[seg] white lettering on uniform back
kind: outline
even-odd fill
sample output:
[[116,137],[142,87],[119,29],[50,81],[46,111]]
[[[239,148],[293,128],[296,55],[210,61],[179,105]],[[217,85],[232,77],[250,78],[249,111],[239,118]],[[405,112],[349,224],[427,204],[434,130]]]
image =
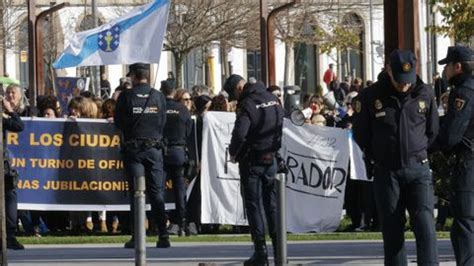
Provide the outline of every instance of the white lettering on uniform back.
[[256,105],[256,109],[265,108],[277,105],[280,104],[276,101],[268,101],[270,102],[263,103]]

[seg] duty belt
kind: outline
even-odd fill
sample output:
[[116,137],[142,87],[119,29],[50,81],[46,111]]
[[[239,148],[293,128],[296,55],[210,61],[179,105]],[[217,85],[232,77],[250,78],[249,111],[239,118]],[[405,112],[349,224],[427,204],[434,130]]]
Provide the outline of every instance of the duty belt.
[[128,140],[123,142],[123,147],[126,149],[149,149],[153,147],[160,148],[162,148],[162,142],[157,139],[135,139],[133,140]]

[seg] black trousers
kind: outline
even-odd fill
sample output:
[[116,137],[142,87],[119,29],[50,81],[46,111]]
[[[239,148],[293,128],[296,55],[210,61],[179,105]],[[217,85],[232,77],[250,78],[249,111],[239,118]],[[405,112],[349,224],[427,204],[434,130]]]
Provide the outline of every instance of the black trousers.
[[187,156],[184,147],[178,146],[173,146],[168,148],[167,153],[164,159],[165,164],[164,168],[166,173],[166,177],[168,180],[172,180],[174,196],[175,196],[175,204],[176,208],[174,218],[174,223],[179,224],[181,227],[183,221],[186,219],[186,189],[184,173],[184,165],[187,161]]
[[374,188],[377,210],[381,221],[384,244],[385,265],[407,265],[406,251],[404,245],[404,235],[406,218],[405,211],[407,208],[412,222],[416,240],[417,252],[417,260],[419,265],[437,265],[438,261],[436,236],[433,213],[434,205],[434,192],[431,172],[428,163],[420,164],[393,171],[382,169],[376,166],[375,173]]
[[[133,217],[134,211],[134,178],[141,176],[145,176],[146,180],[146,193],[151,206],[151,212],[158,227],[160,237],[164,237],[168,236],[166,228],[165,205],[164,199],[165,181],[163,167],[163,159],[162,150],[155,147],[147,149],[127,150],[124,154],[124,165],[127,175],[130,191],[131,216]],[[131,228],[132,230],[134,226],[134,219],[130,218]]]
[[[265,214],[269,228],[269,232],[272,239],[276,239],[277,207],[277,195],[276,191],[277,187],[275,177],[277,169],[276,159],[273,159],[273,164],[269,165],[255,165],[247,158],[243,158],[239,163],[239,167],[241,178],[241,182],[243,189],[243,194],[246,212],[253,241],[260,241],[265,239],[265,227],[263,213]],[[263,202],[263,210],[261,208]]]
[[451,231],[451,239],[456,258],[456,265],[474,265],[474,160],[473,155],[468,153],[469,154],[460,155],[460,158],[455,168],[455,172],[453,175],[453,191],[451,199],[451,206],[454,219]]
[[6,217],[6,227],[7,239],[12,238],[15,236],[15,232],[17,228],[17,197],[16,190],[13,188],[7,188],[7,186],[5,186],[5,201],[6,207],[5,205]]

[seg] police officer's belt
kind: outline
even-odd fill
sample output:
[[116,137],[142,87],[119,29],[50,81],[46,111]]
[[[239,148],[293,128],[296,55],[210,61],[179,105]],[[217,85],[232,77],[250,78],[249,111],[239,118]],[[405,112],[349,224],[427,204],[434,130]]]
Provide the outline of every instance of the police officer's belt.
[[148,149],[154,147],[158,148],[162,148],[162,143],[158,139],[150,138],[145,138],[143,139],[138,139],[128,140],[123,142],[123,147],[126,149]]
[[186,144],[178,143],[170,143],[166,145],[169,147],[184,147],[182,148],[186,147]]

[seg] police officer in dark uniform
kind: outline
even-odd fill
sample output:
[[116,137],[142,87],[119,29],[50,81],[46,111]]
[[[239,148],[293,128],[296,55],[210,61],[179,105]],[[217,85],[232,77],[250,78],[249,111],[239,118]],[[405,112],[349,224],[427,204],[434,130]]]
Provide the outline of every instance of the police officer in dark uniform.
[[229,150],[231,161],[238,161],[242,184],[244,201],[251,234],[254,245],[254,252],[251,258],[245,261],[244,265],[268,265],[268,259],[265,238],[265,230],[261,207],[262,200],[274,251],[276,247],[276,232],[277,212],[276,185],[275,176],[277,172],[276,154],[281,146],[281,140],[284,111],[277,97],[267,91],[262,82],[248,83],[241,87],[244,82],[243,78],[234,75],[229,78],[224,87],[230,98],[238,99],[237,114]]
[[164,161],[167,178],[172,180],[176,209],[175,221],[179,226],[178,235],[183,237],[186,229],[186,193],[184,171],[185,164],[188,162],[187,149],[187,140],[190,136],[192,129],[192,123],[191,116],[187,108],[181,103],[173,99],[175,92],[174,85],[168,81],[162,81],[161,92],[165,95],[167,108],[166,115],[167,117],[164,132],[164,141],[167,147]]
[[434,93],[432,89],[418,78],[416,74],[416,57],[411,51],[395,50],[390,56],[386,71],[377,82],[362,92],[354,102],[354,118],[353,131],[355,139],[364,152],[365,156],[375,161],[374,178],[374,191],[377,210],[381,221],[384,244],[385,265],[407,265],[406,252],[404,247],[405,209],[409,212],[417,242],[417,249],[418,265],[437,265],[438,261],[437,256],[436,234],[433,216],[434,200],[434,194],[432,178],[428,161],[427,149],[435,141],[439,127],[439,121]]
[[[134,179],[140,176],[145,176],[146,180],[146,190],[148,198],[151,204],[152,213],[158,226],[159,234],[159,239],[156,246],[159,248],[165,248],[170,247],[169,237],[166,228],[165,206],[164,199],[165,182],[163,170],[163,153],[162,149],[163,145],[162,141],[163,131],[166,121],[166,105],[165,98],[162,93],[150,87],[147,82],[147,78],[149,75],[149,68],[144,64],[137,63],[130,66],[130,72],[126,75],[131,77],[133,88],[130,90],[126,90],[121,93],[118,99],[114,118],[115,124],[122,132],[122,143],[124,166],[127,175],[130,191],[131,213],[134,214],[134,202],[133,198],[134,186]],[[125,244],[125,248],[134,248],[134,243],[133,238]],[[133,229],[133,219],[131,219],[132,229]]]
[[6,221],[7,249],[21,250],[25,247],[18,242],[15,236],[15,232],[17,228],[17,195],[15,190],[18,180],[18,174],[17,170],[12,168],[9,154],[6,145],[6,137],[7,131],[16,132],[20,132],[24,130],[24,125],[19,115],[15,113],[11,105],[7,100],[3,99],[4,116],[3,117],[3,141],[4,167],[5,197]]
[[451,231],[451,239],[455,253],[457,265],[474,265],[474,146],[474,81],[472,73],[473,69],[474,57],[473,51],[470,48],[461,46],[449,47],[446,58],[438,62],[442,65],[446,64],[445,71],[449,83],[452,87],[449,97],[447,113],[442,124],[438,138],[438,142],[443,150],[450,153],[454,153],[456,157],[456,167],[452,170],[454,171],[452,183],[453,189],[453,193],[451,199],[451,203],[454,219]]

